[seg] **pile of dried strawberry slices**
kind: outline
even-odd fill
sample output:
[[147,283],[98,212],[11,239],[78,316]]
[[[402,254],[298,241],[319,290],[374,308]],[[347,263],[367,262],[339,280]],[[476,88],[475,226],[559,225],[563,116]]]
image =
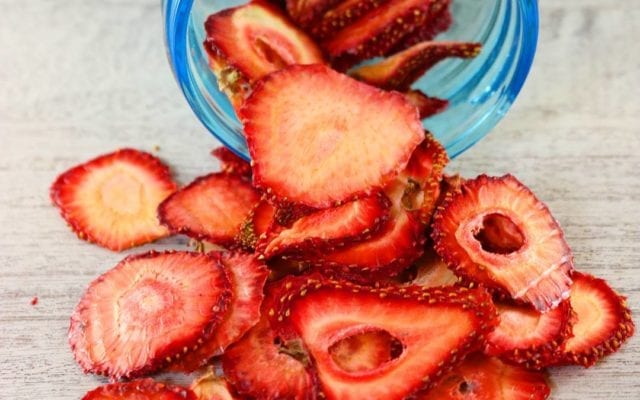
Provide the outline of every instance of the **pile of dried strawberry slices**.
[[[429,41],[451,23],[448,0],[288,0],[284,6],[257,2],[216,13],[208,18],[206,46],[212,69],[241,119],[252,161],[251,165],[223,147],[212,151],[222,167],[179,189],[166,165],[153,154],[126,148],[88,161],[61,174],[50,188],[51,199],[78,237],[117,252],[174,234],[189,235],[197,247],[130,255],[89,284],[70,318],[69,341],[75,360],[85,372],[109,377],[111,382],[87,393],[83,399],[491,399],[495,400],[546,399],[550,394],[545,367],[570,365],[590,366],[618,349],[635,331],[625,300],[603,280],[574,269],[572,252],[549,208],[513,175],[466,178],[445,173],[447,152],[420,122],[425,113],[412,97],[446,104],[410,89],[411,84],[436,62],[450,56],[471,57],[479,51],[478,44]],[[148,376],[162,372],[195,374],[190,388],[160,381]],[[353,69],[358,62],[377,56],[388,57]]]

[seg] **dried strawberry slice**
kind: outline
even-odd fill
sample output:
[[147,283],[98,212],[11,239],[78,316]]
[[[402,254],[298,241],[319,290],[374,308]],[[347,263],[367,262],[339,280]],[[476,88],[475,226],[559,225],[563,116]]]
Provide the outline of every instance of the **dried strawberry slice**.
[[169,170],[159,159],[147,153],[132,149],[124,149],[104,155],[72,168],[59,176],[50,188],[51,201],[60,209],[61,215],[80,238],[112,250],[118,251],[156,240],[169,234],[168,230],[159,223],[155,211],[159,203],[176,190],[176,184],[172,181]]
[[167,362],[191,350],[207,338],[224,317],[230,298],[229,282],[219,261],[215,258],[204,254],[187,252],[151,252],[139,255],[130,256],[92,282],[82,297],[71,318],[69,341],[76,360],[86,372],[108,375],[116,379],[138,376],[157,370]]
[[329,354],[334,363],[341,369],[351,373],[365,372],[376,368],[392,360],[400,355],[402,351],[402,344],[387,332],[383,330],[373,329],[354,334],[336,342],[328,349]]
[[443,42],[425,41],[417,44],[399,53],[373,64],[368,64],[351,71],[350,75],[359,80],[387,90],[394,90],[407,91],[414,82],[437,63],[445,59],[454,57],[463,58],[471,58],[480,53],[481,43],[453,42]]
[[321,51],[312,39],[288,20],[279,9],[263,1],[255,1],[245,5],[224,10],[210,16],[205,23],[207,37],[203,44],[210,57],[210,66],[217,77],[219,86],[231,99],[235,109],[239,109],[245,97],[249,94],[254,83],[266,75],[287,65],[325,63]]
[[241,110],[241,116],[254,166],[254,183],[280,199],[318,208],[326,208],[360,194],[381,188],[403,169],[414,149],[423,140],[423,130],[416,111],[400,94],[384,92],[356,81],[325,66],[293,66],[271,74],[258,85]]
[[191,390],[186,388],[154,381],[153,379],[147,378],[133,381],[112,383],[97,388],[85,394],[82,400],[116,400],[120,399],[151,400],[197,400],[198,398]]
[[435,97],[431,97],[418,90],[411,90],[404,93],[406,99],[414,105],[418,110],[421,120],[445,111],[449,105],[449,101]]
[[232,298],[225,316],[211,336],[207,339],[195,350],[185,355],[169,368],[174,371],[192,372],[204,365],[213,357],[222,354],[227,347],[235,342],[260,320],[260,310],[263,299],[263,288],[268,275],[268,271],[265,265],[256,259],[253,255],[228,252],[209,253],[210,256],[219,257],[231,284]]
[[287,12],[293,21],[300,26],[306,28],[310,26],[315,21],[321,17],[324,12],[342,1],[340,0],[286,0],[286,6]]
[[227,381],[223,378],[217,376],[213,367],[209,367],[206,372],[206,373],[195,379],[192,383],[190,387],[198,400],[233,400],[235,399],[232,393],[232,389]]
[[222,172],[233,174],[243,177],[250,178],[251,176],[251,167],[250,163],[246,161],[225,147],[218,147],[211,152],[212,155],[219,160]]
[[466,181],[461,188],[461,192],[449,196],[435,214],[432,235],[437,252],[458,275],[483,284],[520,301],[531,304],[538,310],[543,312],[553,308],[569,296],[571,281],[570,274],[573,268],[573,256],[560,227],[546,206],[526,187],[510,174],[499,178],[482,175],[475,179]]
[[319,40],[328,39],[372,10],[391,0],[346,0],[339,3],[334,7],[328,10],[307,29],[313,37]]
[[253,252],[258,242],[261,237],[266,237],[267,232],[274,223],[276,208],[270,202],[263,198],[253,209],[242,224],[240,230],[235,239],[236,245],[246,251]]
[[418,43],[433,40],[439,34],[449,29],[453,21],[450,9],[451,0],[432,0],[425,23],[416,28],[410,35],[406,35],[399,44],[394,47],[389,53],[392,54],[402,51]]
[[417,397],[421,400],[543,400],[548,398],[550,394],[550,389],[546,381],[544,373],[529,371],[522,367],[506,364],[496,358],[485,357],[479,354],[470,357],[443,377],[439,384],[425,395]]
[[267,317],[275,302],[279,301],[277,295],[280,291],[272,285],[268,288],[262,310],[262,319],[242,339],[228,348],[222,356],[222,366],[226,377],[240,395],[250,398],[270,400],[282,399],[303,400],[313,400],[317,398],[315,380],[313,375],[307,371],[307,365],[309,361],[298,348],[285,346],[273,330]]
[[290,228],[277,229],[273,231],[258,251],[267,258],[271,258],[277,255],[289,253],[297,253],[315,250],[328,250],[342,247],[349,243],[366,239],[377,232],[386,221],[388,217],[390,202],[382,192],[369,196],[348,202],[336,207],[318,211],[303,217],[294,222]]
[[589,367],[605,356],[616,352],[626,340],[634,334],[635,326],[631,318],[631,312],[626,304],[625,298],[617,293],[603,280],[584,273],[574,272],[573,277],[574,282],[571,288],[570,304],[576,314],[573,329],[574,336],[566,341],[561,359],[557,364],[576,364]]
[[[484,290],[460,288],[439,288],[435,289],[384,287],[379,289],[360,286],[345,281],[319,280],[307,277],[301,285],[299,277],[286,292],[285,300],[276,308],[273,319],[298,334],[313,360],[313,368],[316,372],[324,394],[329,399],[361,399],[364,392],[371,399],[403,399],[420,390],[428,388],[437,377],[472,351],[478,348],[495,323],[495,310],[490,297]],[[396,357],[369,370],[350,371],[342,368],[334,361],[331,350],[336,343],[371,330],[383,331],[401,343],[401,353]]]
[[407,284],[420,286],[424,288],[428,288],[442,286],[450,286],[459,282],[458,277],[449,269],[444,261],[437,255],[433,249],[429,249],[415,262],[416,276]]
[[361,61],[378,56],[383,56],[406,36],[412,32],[426,21],[431,1],[419,0],[390,0],[366,14],[356,21],[344,28],[327,40],[321,42],[321,46],[332,60],[332,65],[341,70],[345,70]]
[[422,254],[425,240],[425,225],[402,206],[401,199],[405,195],[406,185],[397,180],[385,190],[392,203],[388,220],[374,236],[367,240],[355,243],[343,248],[330,252],[321,252],[308,254],[305,260],[329,273],[334,273],[363,283],[382,278],[396,275],[406,268]]
[[558,307],[543,314],[535,310],[521,306],[502,303],[495,304],[500,318],[500,323],[493,332],[489,334],[484,352],[491,356],[497,356],[506,361],[513,363],[521,364],[533,369],[539,369],[552,364],[556,361],[563,344],[572,334],[572,326],[571,322],[572,310],[568,300],[564,300]]
[[260,199],[258,192],[244,179],[233,174],[223,173],[213,173],[198,178],[163,201],[158,208],[158,215],[162,223],[175,233],[182,233],[199,240],[207,240],[224,246],[232,244],[243,223]]

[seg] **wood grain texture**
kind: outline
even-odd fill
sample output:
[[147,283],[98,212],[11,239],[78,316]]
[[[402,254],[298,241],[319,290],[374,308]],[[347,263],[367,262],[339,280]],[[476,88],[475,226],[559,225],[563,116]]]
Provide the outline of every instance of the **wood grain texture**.
[[[23,2],[0,0],[0,195],[0,399],[77,399],[104,380],[82,374],[72,359],[66,339],[69,315],[88,282],[124,257],[77,240],[49,204],[48,187],[58,173],[90,157],[127,145],[148,150],[159,144],[159,156],[170,163],[181,183],[218,167],[206,151],[217,144],[193,116],[172,78],[164,52],[159,0],[32,0]],[[453,162],[449,169],[471,176],[484,172],[499,174],[512,171],[546,201],[566,231],[566,235],[575,252],[577,268],[602,276],[627,296],[637,319],[640,314],[640,87],[640,3],[636,0],[543,0],[539,49],[531,76],[511,112],[487,138]],[[589,370],[570,368],[551,371],[554,400],[612,399],[640,399],[640,341],[637,335],[617,354]],[[132,252],[153,248],[184,247],[185,239],[175,237]],[[37,295],[40,303],[33,307],[30,300]]]

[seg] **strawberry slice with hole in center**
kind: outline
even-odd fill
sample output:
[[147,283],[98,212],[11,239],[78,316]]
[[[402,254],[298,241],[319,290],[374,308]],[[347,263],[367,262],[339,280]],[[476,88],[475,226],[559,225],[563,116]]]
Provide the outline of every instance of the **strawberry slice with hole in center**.
[[493,332],[489,334],[486,347],[484,353],[490,356],[499,356],[502,360],[512,363],[521,364],[531,369],[540,369],[556,362],[563,344],[572,334],[572,311],[569,301],[565,300],[554,309],[543,314],[535,310],[522,306],[500,303],[495,304],[500,318],[500,323]]
[[209,367],[205,373],[194,380],[191,385],[190,388],[196,396],[197,400],[233,400],[235,399],[232,393],[232,389],[227,381],[223,377],[219,377],[216,375],[214,367]]
[[418,90],[410,90],[404,93],[406,99],[414,105],[418,110],[421,119],[427,118],[444,111],[449,107],[449,100],[429,96]]
[[351,373],[365,372],[376,368],[392,360],[400,355],[402,351],[402,344],[387,332],[383,330],[378,330],[374,329],[357,333],[336,342],[328,349],[330,356],[336,365],[341,369]]
[[204,365],[215,356],[222,354],[227,347],[238,340],[253,326],[260,320],[260,310],[263,299],[263,288],[268,276],[268,271],[265,265],[257,260],[253,255],[240,253],[226,252],[217,253],[209,253],[210,256],[219,258],[230,282],[232,294],[231,299],[226,315],[209,338],[205,340],[197,349],[186,354],[169,367],[173,371],[192,372]]
[[147,378],[133,381],[112,383],[97,388],[87,393],[83,396],[82,400],[183,400],[198,400],[198,397],[189,389],[175,385],[171,385],[155,381],[153,379]]
[[159,203],[176,190],[176,184],[172,181],[169,169],[157,158],[147,153],[132,149],[123,149],[96,158],[83,164],[76,166],[60,175],[52,185],[50,191],[51,200],[60,210],[61,215],[80,238],[115,251],[119,251],[156,240],[169,234],[168,230],[160,224],[155,211]]
[[544,312],[555,307],[563,300],[568,298],[571,281],[570,274],[573,268],[573,256],[560,227],[546,206],[526,187],[513,176],[493,177],[483,175],[462,184],[460,193],[450,194],[434,215],[432,235],[437,252],[457,274],[475,282],[481,283],[516,300],[533,305],[538,310]]
[[443,42],[425,41],[417,44],[403,51],[376,63],[368,64],[351,71],[350,75],[359,80],[386,90],[394,90],[407,91],[413,83],[437,63],[445,59],[454,57],[461,58],[472,58],[479,54],[481,47],[481,43],[451,42]]
[[[327,399],[361,399],[364,392],[369,399],[404,399],[421,390],[427,389],[442,373],[479,347],[496,322],[495,308],[488,293],[481,289],[451,288],[424,289],[416,287],[401,288],[392,286],[377,288],[358,286],[347,281],[319,280],[312,278],[298,278],[285,284],[284,301],[279,303],[272,317],[279,329],[295,332],[308,350],[313,362],[312,368],[316,372],[323,391]],[[340,342],[368,331],[383,331],[402,344],[399,350],[390,361],[375,365],[373,369],[352,371],[342,368],[335,361],[331,351]]]
[[268,317],[269,311],[279,299],[280,290],[278,285],[273,284],[267,287],[265,300],[263,303],[261,320],[237,342],[228,348],[222,356],[222,366],[225,376],[234,387],[239,395],[251,398],[270,400],[284,399],[301,400],[313,400],[317,399],[315,379],[313,375],[307,371],[306,365],[309,361],[300,347],[292,346],[286,347],[271,327]]
[[213,173],[198,178],[163,201],[158,208],[158,215],[162,223],[175,233],[182,233],[199,240],[207,240],[223,246],[234,244],[236,236],[240,231],[242,225],[260,199],[258,192],[244,179],[235,175],[226,173]]
[[73,313],[69,330],[69,340],[75,359],[85,371],[109,376],[115,379],[138,376],[158,370],[166,363],[194,349],[206,339],[223,319],[231,296],[228,279],[218,259],[204,254],[187,252],[148,253],[127,257],[116,266],[99,277],[90,284]]
[[250,163],[246,161],[225,147],[218,147],[211,152],[212,155],[219,160],[222,172],[236,175],[241,177],[250,178],[252,172]]
[[485,357],[479,354],[471,356],[460,365],[444,376],[439,384],[433,389],[422,396],[418,396],[418,400],[543,400],[548,398],[550,394],[550,389],[542,372],[529,371],[522,367],[506,364],[496,358]]
[[386,221],[388,217],[390,202],[382,192],[373,195],[351,201],[336,207],[318,211],[303,217],[295,221],[290,228],[275,229],[263,244],[263,248],[257,250],[268,259],[284,253],[296,253],[317,250],[322,251],[342,247],[348,243],[366,239],[377,232]]
[[573,336],[567,340],[564,346],[564,351],[558,365],[575,364],[589,367],[605,356],[616,352],[626,340],[634,334],[635,326],[631,318],[631,312],[627,306],[625,298],[617,293],[603,280],[584,273],[574,272],[573,277],[574,282],[571,288],[571,295],[569,300],[575,313],[575,319],[573,327]]
[[415,108],[399,94],[385,92],[354,80],[325,66],[292,66],[272,74],[260,82],[246,102],[240,113],[254,165],[254,183],[279,199],[318,208],[326,208],[338,203],[381,188],[403,169],[415,148],[423,139],[423,130]]

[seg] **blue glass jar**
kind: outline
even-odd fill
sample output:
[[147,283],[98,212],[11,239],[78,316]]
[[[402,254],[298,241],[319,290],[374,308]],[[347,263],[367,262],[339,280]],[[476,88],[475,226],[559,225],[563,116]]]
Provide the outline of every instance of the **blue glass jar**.
[[[437,40],[477,41],[484,45],[480,55],[472,60],[451,59],[440,63],[414,85],[429,95],[449,99],[450,105],[446,111],[424,121],[424,125],[444,144],[451,157],[455,157],[470,147],[489,132],[505,114],[517,96],[525,80],[533,61],[538,35],[538,10],[536,0],[452,0],[453,25],[447,32],[438,36]],[[208,15],[222,9],[244,3],[248,0],[162,0],[168,56],[176,78],[187,100],[197,116],[209,131],[225,145],[248,160],[248,152],[240,124],[226,96],[218,90],[216,78],[209,69],[207,56],[202,46],[205,35],[203,25]]]

